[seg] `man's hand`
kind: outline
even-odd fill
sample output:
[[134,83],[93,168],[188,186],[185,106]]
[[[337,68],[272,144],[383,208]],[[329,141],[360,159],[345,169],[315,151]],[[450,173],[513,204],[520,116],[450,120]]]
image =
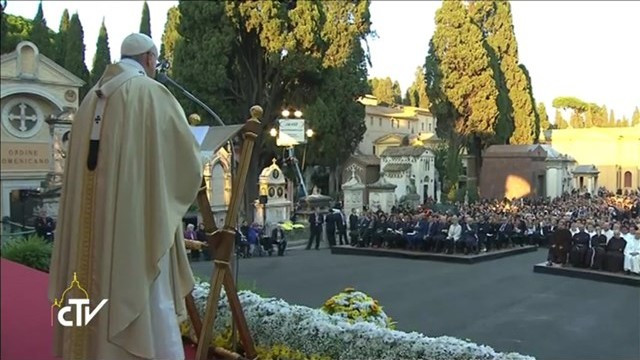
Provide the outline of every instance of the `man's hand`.
[[192,250],[201,250],[203,246],[204,247],[208,247],[208,244],[204,242],[187,239],[184,239],[186,248]]

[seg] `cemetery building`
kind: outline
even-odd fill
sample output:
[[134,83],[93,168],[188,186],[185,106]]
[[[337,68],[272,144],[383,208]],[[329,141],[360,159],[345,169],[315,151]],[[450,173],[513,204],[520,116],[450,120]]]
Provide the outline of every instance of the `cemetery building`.
[[[553,130],[551,134],[551,143],[555,149],[574,158],[578,165],[593,166],[597,169],[597,186],[602,186],[613,192],[620,190],[632,190],[640,187],[640,124],[633,127],[617,128],[597,128],[571,129]],[[580,177],[577,177],[577,187],[581,187],[580,182]],[[582,181],[583,186],[587,186],[584,175]]]
[[565,155],[548,145],[492,145],[485,151],[480,176],[480,196],[484,198],[497,199],[507,198],[509,199],[527,197],[547,197],[554,198],[560,196],[565,192],[570,192],[573,188],[573,170],[575,166],[575,161],[572,157]]
[[[33,215],[33,208],[25,208],[25,197],[41,188],[52,189],[60,188],[73,116],[79,105],[79,88],[85,84],[82,80],[39,52],[38,48],[31,42],[23,41],[18,44],[15,51],[0,56],[1,70],[0,84],[1,140],[1,170],[0,175],[1,217],[8,216],[18,223],[28,219]],[[57,214],[57,202],[47,204],[47,213],[54,218]]]

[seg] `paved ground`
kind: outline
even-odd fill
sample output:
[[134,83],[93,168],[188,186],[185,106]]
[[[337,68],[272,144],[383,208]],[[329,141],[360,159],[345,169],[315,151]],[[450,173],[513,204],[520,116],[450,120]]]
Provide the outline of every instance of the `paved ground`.
[[[282,298],[292,303],[318,307],[329,297],[349,286],[362,290],[379,300],[389,315],[397,322],[400,330],[421,332],[429,336],[449,335],[488,345],[499,351],[513,351],[534,356],[539,359],[588,360],[592,359],[615,360],[640,360],[640,288],[534,273],[532,267],[546,258],[546,250],[470,265],[414,260],[359,256],[331,255],[328,250],[310,251],[299,250],[289,252],[283,257],[240,259],[240,282],[254,282],[259,290],[269,295]],[[205,278],[210,278],[211,263],[195,263],[193,267],[196,274]]]

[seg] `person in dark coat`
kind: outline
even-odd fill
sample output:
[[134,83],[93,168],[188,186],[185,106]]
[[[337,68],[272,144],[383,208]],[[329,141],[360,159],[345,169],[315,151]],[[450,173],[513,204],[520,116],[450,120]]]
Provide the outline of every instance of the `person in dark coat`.
[[603,265],[603,270],[611,272],[622,272],[624,267],[624,250],[626,246],[626,241],[621,236],[621,232],[615,229],[613,238],[610,239],[606,246],[605,251]]
[[602,270],[603,266],[604,257],[607,240],[606,236],[604,235],[600,226],[598,225],[596,229],[595,235],[591,239],[590,248],[587,253],[587,258],[588,258],[591,269],[598,270]]
[[54,237],[54,232],[56,224],[52,218],[47,216],[46,210],[40,210],[40,216],[36,218],[35,225],[36,234],[43,239],[48,242],[52,242]]
[[466,256],[470,252],[479,253],[479,241],[477,233],[478,231],[478,225],[471,216],[467,216],[464,223],[462,225],[462,232],[460,244],[464,247],[464,253]]
[[357,211],[354,207],[349,217],[349,230],[350,244],[353,246],[357,245],[358,241],[359,233],[359,218],[357,214]]
[[287,244],[287,243],[284,230],[282,229],[281,225],[276,225],[271,232],[271,240],[277,247],[277,255],[279,256],[283,256],[285,252]]
[[567,255],[570,249],[572,239],[571,232],[566,228],[566,224],[561,222],[552,236],[551,242],[548,254],[547,263],[548,266],[552,266],[554,264],[559,264],[564,265],[567,260]]
[[587,262],[587,253],[589,249],[591,237],[585,231],[584,224],[579,223],[578,228],[578,232],[572,236],[572,246],[569,255],[569,261],[573,267],[587,268],[589,265]]
[[499,226],[497,233],[497,238],[496,249],[500,249],[507,246],[511,240],[512,234],[513,234],[514,226],[511,221],[509,221],[505,216]]
[[340,245],[348,245],[347,232],[347,220],[342,210],[341,206],[334,210],[336,214],[336,223],[338,239]]
[[318,208],[314,208],[314,212],[309,216],[310,232],[310,237],[306,248],[308,251],[311,247],[315,238],[315,249],[318,250],[322,234],[322,229],[324,220],[322,215],[319,213]]
[[327,237],[330,247],[336,246],[336,239],[335,237],[336,233],[337,215],[334,209],[329,209],[329,213],[325,216],[325,228]]

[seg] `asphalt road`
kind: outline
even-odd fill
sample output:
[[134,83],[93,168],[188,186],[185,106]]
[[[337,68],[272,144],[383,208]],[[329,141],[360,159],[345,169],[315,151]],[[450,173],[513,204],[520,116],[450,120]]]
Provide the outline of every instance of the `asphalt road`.
[[[388,315],[396,321],[399,330],[420,332],[429,336],[448,335],[491,346],[498,351],[512,351],[534,356],[539,359],[592,360],[640,360],[640,288],[551,275],[533,273],[533,265],[546,259],[546,250],[470,265],[416,260],[358,256],[332,255],[326,250],[291,251],[284,257],[240,259],[240,282],[254,283],[258,289],[269,296],[280,297],[291,303],[319,308],[326,299],[347,287],[354,287],[367,293],[380,301]],[[192,264],[195,274],[208,279],[211,275],[212,264],[201,262]]]

